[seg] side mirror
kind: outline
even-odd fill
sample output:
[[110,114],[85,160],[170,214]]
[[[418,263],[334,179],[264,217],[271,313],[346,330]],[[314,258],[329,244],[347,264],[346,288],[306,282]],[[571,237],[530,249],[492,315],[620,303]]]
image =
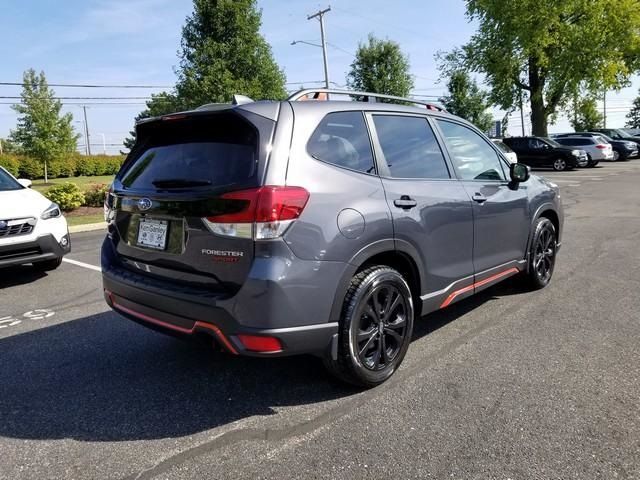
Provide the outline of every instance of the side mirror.
[[510,165],[510,177],[512,181],[517,183],[526,182],[530,177],[530,168],[526,165],[519,163],[514,163]]
[[32,184],[32,181],[28,179],[17,179],[18,183],[24,187],[25,188],[31,188]]

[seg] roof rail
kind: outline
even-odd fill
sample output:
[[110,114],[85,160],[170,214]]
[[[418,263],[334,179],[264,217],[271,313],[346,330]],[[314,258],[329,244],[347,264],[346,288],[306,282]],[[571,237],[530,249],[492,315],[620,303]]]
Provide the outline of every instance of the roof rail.
[[296,92],[289,96],[287,100],[290,101],[298,101],[309,95],[313,94],[313,99],[319,99],[321,94],[326,94],[327,98],[329,94],[346,95],[352,97],[362,97],[364,102],[377,102],[378,99],[382,99],[391,100],[419,105],[424,105],[427,109],[442,112],[447,112],[444,108],[435,104],[412,98],[367,92],[336,89],[316,88],[311,89],[303,89]]

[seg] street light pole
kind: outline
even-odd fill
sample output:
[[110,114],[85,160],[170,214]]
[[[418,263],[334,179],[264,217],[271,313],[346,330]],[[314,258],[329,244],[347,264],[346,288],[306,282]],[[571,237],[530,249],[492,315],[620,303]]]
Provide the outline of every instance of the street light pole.
[[325,88],[329,89],[329,82],[328,63],[326,43],[325,37],[324,22],[324,15],[331,10],[330,6],[325,9],[319,11],[312,15],[307,16],[308,20],[318,17],[319,19],[321,31],[321,40],[323,52],[324,71],[325,81]]

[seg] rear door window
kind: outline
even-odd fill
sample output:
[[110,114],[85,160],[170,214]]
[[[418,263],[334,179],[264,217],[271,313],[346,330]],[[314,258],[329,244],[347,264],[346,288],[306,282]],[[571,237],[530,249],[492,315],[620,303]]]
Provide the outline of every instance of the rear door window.
[[396,178],[431,179],[449,179],[450,175],[441,149],[426,118],[410,116],[388,115],[373,115],[373,120],[378,139],[391,177]]
[[196,115],[182,119],[156,122],[152,125],[143,125],[141,129],[141,138],[132,151],[118,177],[125,188],[145,190],[159,190],[189,188],[213,188],[235,186],[248,186],[257,182],[258,144],[258,133],[255,127],[236,114],[226,113],[213,115]]
[[327,114],[316,129],[308,142],[307,149],[310,155],[318,160],[344,168],[370,174],[375,172],[373,157],[369,135],[364,120],[363,113],[356,111],[349,112],[336,112]]

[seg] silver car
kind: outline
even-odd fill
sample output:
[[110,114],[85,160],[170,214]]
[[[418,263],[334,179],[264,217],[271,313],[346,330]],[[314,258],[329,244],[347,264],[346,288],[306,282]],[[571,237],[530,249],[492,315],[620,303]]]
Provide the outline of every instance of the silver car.
[[566,146],[578,148],[587,152],[589,161],[588,166],[593,167],[597,165],[599,161],[606,160],[608,161],[613,160],[614,156],[613,149],[610,143],[608,142],[601,136],[586,137],[581,136],[569,137],[556,137],[554,141]]

